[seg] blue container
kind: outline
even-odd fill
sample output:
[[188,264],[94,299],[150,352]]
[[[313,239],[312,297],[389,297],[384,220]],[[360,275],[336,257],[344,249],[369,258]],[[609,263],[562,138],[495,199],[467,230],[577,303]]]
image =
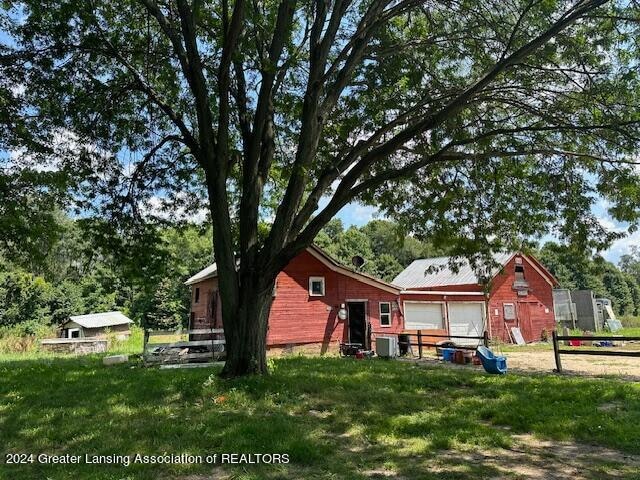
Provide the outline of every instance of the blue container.
[[442,357],[444,362],[445,361],[452,362],[454,357],[455,349],[451,348],[442,348],[441,351]]

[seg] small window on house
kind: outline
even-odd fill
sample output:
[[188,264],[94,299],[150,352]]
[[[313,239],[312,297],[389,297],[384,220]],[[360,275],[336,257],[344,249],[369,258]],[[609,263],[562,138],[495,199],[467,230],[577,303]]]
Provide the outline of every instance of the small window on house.
[[194,303],[198,303],[199,301],[200,296],[200,292],[199,288],[195,288],[194,299]]
[[325,296],[325,281],[324,277],[309,277],[309,296]]
[[68,338],[80,338],[80,329],[78,328],[68,329]]
[[391,326],[391,307],[390,302],[379,302],[380,316],[380,325],[384,327]]
[[504,319],[507,320],[515,320],[516,318],[515,308],[515,304],[511,303],[505,303],[503,304],[504,314]]

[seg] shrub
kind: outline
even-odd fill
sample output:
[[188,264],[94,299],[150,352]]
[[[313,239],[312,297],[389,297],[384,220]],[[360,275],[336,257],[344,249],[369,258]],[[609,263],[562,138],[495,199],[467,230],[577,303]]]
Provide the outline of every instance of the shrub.
[[627,316],[622,316],[619,318],[624,328],[640,328],[640,316],[636,316],[626,315]]
[[39,340],[45,338],[56,337],[57,331],[55,327],[43,325],[33,321],[28,321],[17,325],[0,327],[0,353],[25,353],[37,350]]

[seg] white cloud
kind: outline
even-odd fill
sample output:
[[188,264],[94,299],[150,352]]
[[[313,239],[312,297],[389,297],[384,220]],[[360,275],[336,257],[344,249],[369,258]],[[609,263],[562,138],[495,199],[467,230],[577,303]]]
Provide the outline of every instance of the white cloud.
[[632,246],[640,246],[640,232],[638,231],[633,233],[615,241],[613,243],[610,248],[601,253],[604,257],[604,258],[614,263],[618,263],[621,256],[630,252]]
[[143,215],[154,216],[166,220],[178,220],[189,221],[195,223],[202,223],[207,220],[209,211],[205,208],[198,209],[196,212],[188,212],[185,207],[182,206],[176,207],[168,200],[159,196],[154,196],[149,199],[142,208]]

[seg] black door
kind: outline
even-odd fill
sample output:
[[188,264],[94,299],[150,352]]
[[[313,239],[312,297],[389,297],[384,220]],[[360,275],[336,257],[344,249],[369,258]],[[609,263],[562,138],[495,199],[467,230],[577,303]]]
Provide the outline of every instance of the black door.
[[349,334],[349,339],[350,343],[356,343],[361,344],[363,348],[368,348],[367,333],[365,313],[365,302],[355,302],[353,303],[348,303]]

